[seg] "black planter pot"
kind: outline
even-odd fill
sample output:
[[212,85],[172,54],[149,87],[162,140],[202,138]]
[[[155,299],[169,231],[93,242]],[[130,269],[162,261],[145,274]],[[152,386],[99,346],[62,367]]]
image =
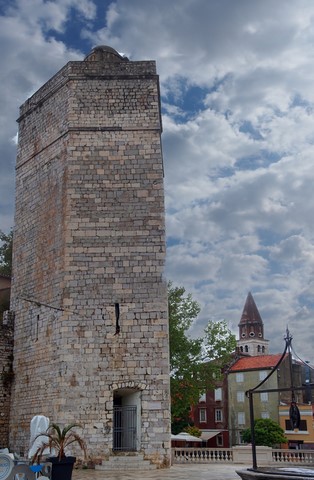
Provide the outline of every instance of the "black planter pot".
[[58,457],[50,457],[46,460],[52,463],[52,467],[51,480],[71,480],[72,476],[73,467],[76,460],[76,457],[71,456],[63,457],[60,461]]

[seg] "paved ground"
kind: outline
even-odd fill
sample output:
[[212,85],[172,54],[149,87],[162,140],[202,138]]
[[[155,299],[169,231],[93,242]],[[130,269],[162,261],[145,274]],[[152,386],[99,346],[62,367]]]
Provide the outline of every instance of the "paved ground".
[[230,465],[220,464],[201,464],[197,465],[175,465],[168,469],[155,470],[149,471],[119,472],[115,472],[88,470],[73,470],[72,480],[155,480],[238,480],[241,478],[237,475],[236,470],[240,470],[248,468],[248,466],[238,465],[234,464]]

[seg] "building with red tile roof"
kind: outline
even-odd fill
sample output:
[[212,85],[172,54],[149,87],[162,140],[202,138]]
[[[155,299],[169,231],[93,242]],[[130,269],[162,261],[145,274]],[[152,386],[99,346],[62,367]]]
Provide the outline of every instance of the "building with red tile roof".
[[273,368],[277,365],[281,358],[283,354],[274,354],[272,355],[267,355],[251,356],[239,358],[234,364],[230,367],[229,372],[239,371],[256,370],[263,368],[268,369]]
[[[239,338],[236,351],[232,363],[224,377],[217,385],[216,390],[208,392],[200,398],[200,402],[191,410],[195,426],[201,429],[203,437],[209,447],[229,446],[242,443],[242,431],[250,427],[249,402],[245,392],[258,386],[269,375],[268,379],[258,390],[276,389],[291,386],[291,379],[290,358],[287,353],[282,359],[282,353],[269,355],[268,348],[269,341],[264,338],[264,327],[262,319],[251,293],[249,292],[247,296],[239,324]],[[279,405],[291,403],[291,392],[263,392],[254,393],[254,418],[270,418],[279,424]],[[292,368],[294,385],[302,385],[302,367],[298,362],[293,361]],[[303,398],[302,392],[297,392],[297,402],[302,402]]]
[[[253,396],[254,412],[254,418],[269,418],[275,421],[279,424],[279,405],[285,404],[288,405],[292,400],[292,393],[289,391],[277,391],[269,392],[264,390],[276,390],[294,385],[302,385],[302,364],[294,360],[290,369],[290,356],[287,352],[284,356],[281,354],[250,356],[243,357],[236,360],[234,364],[229,368],[228,375],[228,398],[229,420],[229,433],[232,445],[242,443],[242,431],[250,427],[250,421],[249,402],[246,393],[249,390],[254,389],[266,378],[266,382],[261,385]],[[295,394],[295,400],[299,403],[303,402],[303,392],[298,390]],[[292,369],[293,383],[291,380],[291,371]]]

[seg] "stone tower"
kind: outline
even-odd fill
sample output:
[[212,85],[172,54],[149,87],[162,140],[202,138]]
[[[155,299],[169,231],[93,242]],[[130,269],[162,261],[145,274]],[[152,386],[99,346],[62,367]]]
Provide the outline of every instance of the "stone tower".
[[245,353],[252,356],[268,354],[268,345],[269,341],[264,338],[264,328],[262,319],[258,310],[251,292],[249,292],[246,299],[239,325],[239,338],[237,345],[241,353]]
[[96,47],[82,62],[69,62],[20,108],[16,187],[16,210],[14,240],[14,272],[11,309],[15,314],[14,374],[11,409],[10,445],[16,452],[28,450],[30,419],[37,414],[46,415],[51,421],[63,424],[74,422],[81,424],[90,455],[104,459],[117,452],[130,452],[154,463],[168,465],[170,458],[169,366],[168,339],[167,294],[163,275],[165,256],[164,203],[159,84],[154,61],[129,61],[110,47]]

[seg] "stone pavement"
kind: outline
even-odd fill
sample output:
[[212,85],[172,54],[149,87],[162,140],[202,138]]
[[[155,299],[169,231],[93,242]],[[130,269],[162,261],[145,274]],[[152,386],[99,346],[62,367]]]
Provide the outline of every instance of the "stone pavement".
[[239,464],[196,464],[194,465],[175,465],[168,469],[162,469],[146,471],[119,471],[121,472],[111,471],[81,470],[73,470],[72,480],[158,480],[236,480],[240,480],[240,478],[235,471],[252,467]]

